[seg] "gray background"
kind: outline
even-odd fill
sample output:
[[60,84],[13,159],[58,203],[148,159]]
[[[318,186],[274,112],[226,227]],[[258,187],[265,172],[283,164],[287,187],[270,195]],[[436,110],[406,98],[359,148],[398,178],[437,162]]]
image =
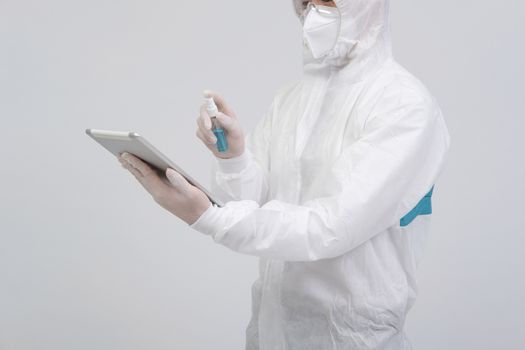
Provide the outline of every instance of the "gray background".
[[[250,315],[250,287],[257,274],[257,258],[229,252],[159,207],[119,162],[84,134],[85,127],[139,131],[207,185],[212,156],[194,135],[202,88],[218,90],[234,108],[247,132],[268,108],[276,88],[299,78],[301,71],[301,29],[288,0],[244,1],[132,1],[0,0],[0,115],[1,119],[0,244],[0,350],[44,349],[243,349],[244,331]],[[415,349],[524,349],[523,255],[525,218],[521,197],[524,193],[524,56],[522,15],[525,11],[523,1],[396,1],[392,3],[392,24],[395,54],[398,60],[422,80],[440,101],[452,136],[451,156],[436,189],[433,233],[419,274],[420,295],[406,325]]]

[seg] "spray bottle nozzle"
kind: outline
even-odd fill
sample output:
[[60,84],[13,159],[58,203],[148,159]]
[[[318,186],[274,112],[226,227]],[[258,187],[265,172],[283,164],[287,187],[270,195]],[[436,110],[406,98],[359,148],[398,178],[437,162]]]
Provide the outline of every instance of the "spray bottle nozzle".
[[208,113],[210,117],[216,117],[218,113],[218,109],[214,101],[213,97],[209,97],[205,95],[206,107]]

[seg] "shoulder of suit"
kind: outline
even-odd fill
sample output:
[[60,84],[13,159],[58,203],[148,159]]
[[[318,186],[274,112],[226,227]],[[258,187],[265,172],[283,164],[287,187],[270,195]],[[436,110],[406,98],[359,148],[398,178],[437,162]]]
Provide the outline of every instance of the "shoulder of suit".
[[424,84],[416,77],[401,65],[396,62],[393,62],[391,68],[384,71],[378,82],[381,86],[379,90],[382,99],[387,101],[389,100],[396,101],[401,105],[414,105],[427,106],[431,108],[437,108],[437,103],[434,97]]

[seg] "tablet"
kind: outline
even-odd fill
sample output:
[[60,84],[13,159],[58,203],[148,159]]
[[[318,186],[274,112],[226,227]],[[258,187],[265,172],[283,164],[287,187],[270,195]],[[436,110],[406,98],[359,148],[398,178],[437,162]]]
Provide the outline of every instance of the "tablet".
[[165,176],[165,172],[168,167],[175,170],[185,177],[187,181],[198,188],[206,194],[210,201],[220,207],[225,206],[222,201],[214,196],[205,188],[190,176],[176,164],[158,150],[142,136],[135,132],[128,132],[93,129],[86,129],[86,134],[88,135],[114,155],[118,157],[120,153],[127,152],[134,155],[150,165],[162,176]]

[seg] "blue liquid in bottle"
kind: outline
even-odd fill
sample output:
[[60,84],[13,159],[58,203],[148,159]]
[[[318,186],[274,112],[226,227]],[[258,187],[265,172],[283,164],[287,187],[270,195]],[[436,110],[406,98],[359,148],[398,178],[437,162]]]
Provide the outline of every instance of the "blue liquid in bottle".
[[228,149],[228,145],[226,136],[224,130],[218,124],[215,117],[212,118],[212,131],[216,137],[217,139],[216,145],[219,152],[226,152]]

